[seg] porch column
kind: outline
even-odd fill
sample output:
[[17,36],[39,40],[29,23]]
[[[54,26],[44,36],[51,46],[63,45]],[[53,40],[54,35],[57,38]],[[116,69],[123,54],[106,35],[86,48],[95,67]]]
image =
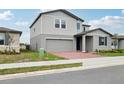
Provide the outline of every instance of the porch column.
[[86,47],[85,49],[86,43],[86,36],[84,34],[82,37],[82,52],[86,52]]
[[73,43],[73,51],[76,51],[76,38],[74,36]]

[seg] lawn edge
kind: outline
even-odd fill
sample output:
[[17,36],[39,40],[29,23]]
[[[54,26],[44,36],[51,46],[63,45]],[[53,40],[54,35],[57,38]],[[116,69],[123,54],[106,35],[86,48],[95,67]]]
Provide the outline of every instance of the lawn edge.
[[11,74],[24,73],[32,72],[39,71],[51,70],[56,69],[70,68],[77,67],[81,67],[82,65],[82,63],[80,62],[75,62],[75,63],[61,64],[51,65],[37,66],[26,67],[12,68],[4,69],[0,69],[0,77],[2,75]]

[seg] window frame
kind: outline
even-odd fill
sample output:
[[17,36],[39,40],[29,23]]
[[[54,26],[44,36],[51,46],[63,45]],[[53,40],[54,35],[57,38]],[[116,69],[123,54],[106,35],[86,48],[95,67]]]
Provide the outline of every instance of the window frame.
[[[107,41],[108,43],[107,37],[104,37],[100,36],[99,39],[99,46],[107,46]],[[102,40],[103,40],[103,41],[102,42]]]
[[[60,24],[62,29],[65,29],[66,29],[67,25],[66,27],[66,21],[64,20],[61,20],[61,24]],[[62,25],[63,25],[62,22],[63,21],[65,24],[64,23],[65,27],[63,28]]]
[[[81,25],[78,21],[77,23],[77,31],[80,31],[81,29]],[[79,30],[78,27],[78,23],[79,25]]]
[[3,44],[0,44],[1,45],[5,45],[5,43],[6,37],[5,39],[6,35],[5,37],[6,34],[4,33],[0,33],[0,40],[3,40]]
[[0,46],[1,45],[5,45],[5,39],[1,39],[0,40],[1,43],[1,40],[3,40],[3,44],[0,43]]
[[[55,22],[54,26],[56,29],[61,28],[61,20],[59,19],[55,19],[54,22]],[[56,27],[56,20],[60,21],[59,22],[59,27]]]

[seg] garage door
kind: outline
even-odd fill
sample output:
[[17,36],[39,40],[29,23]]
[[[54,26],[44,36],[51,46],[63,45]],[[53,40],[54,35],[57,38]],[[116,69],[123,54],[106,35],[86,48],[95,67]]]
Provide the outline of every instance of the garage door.
[[118,45],[119,49],[124,49],[124,40],[119,40],[118,44],[120,45]]
[[73,40],[63,39],[47,39],[46,41],[46,45],[47,51],[54,52],[68,51],[72,51],[73,49]]

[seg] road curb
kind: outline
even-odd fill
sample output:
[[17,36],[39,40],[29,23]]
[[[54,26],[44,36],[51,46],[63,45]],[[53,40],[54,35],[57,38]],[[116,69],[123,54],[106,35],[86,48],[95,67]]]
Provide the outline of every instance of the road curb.
[[54,74],[67,72],[76,71],[85,70],[92,69],[90,70],[97,68],[111,67],[114,66],[124,65],[124,63],[122,64],[115,64],[103,65],[99,65],[89,66],[85,67],[87,66],[83,67],[82,66],[80,67],[67,68],[61,69],[48,70],[44,71],[36,71],[32,72],[20,73],[16,74],[2,75],[0,76],[0,80],[6,80],[10,79],[21,78],[33,76],[43,75]]
[[[23,73],[16,74],[4,75],[0,75],[0,80],[12,79],[17,78],[26,77],[39,75],[43,75],[56,73],[60,73],[73,71],[84,70],[96,68],[99,68],[113,66],[124,65],[124,57],[104,57],[106,58],[101,58],[87,59],[83,59],[83,62],[82,59],[77,60],[73,60],[74,61],[72,62],[71,62],[72,60],[71,60],[66,61],[68,65],[68,61],[70,63],[76,62],[75,61],[78,63],[81,62],[83,63],[83,67],[75,67],[71,68],[57,69],[52,70],[40,71],[31,72]],[[61,62],[63,63],[62,60]],[[65,61],[64,59],[63,61]]]

